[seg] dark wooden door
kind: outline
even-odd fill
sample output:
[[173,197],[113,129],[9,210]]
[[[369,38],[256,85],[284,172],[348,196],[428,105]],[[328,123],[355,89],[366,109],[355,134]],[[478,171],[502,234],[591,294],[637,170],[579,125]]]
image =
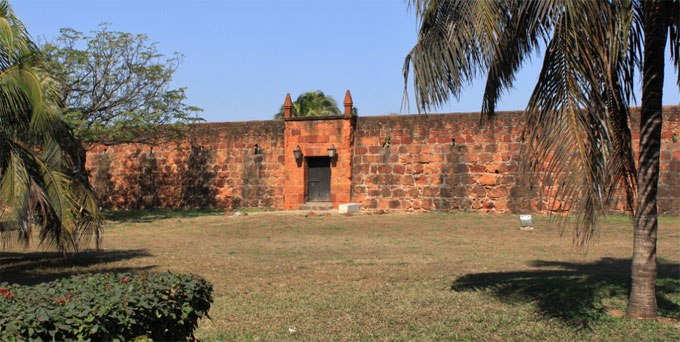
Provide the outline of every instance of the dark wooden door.
[[330,161],[330,157],[307,157],[308,171],[308,201],[330,201],[330,182],[331,176]]

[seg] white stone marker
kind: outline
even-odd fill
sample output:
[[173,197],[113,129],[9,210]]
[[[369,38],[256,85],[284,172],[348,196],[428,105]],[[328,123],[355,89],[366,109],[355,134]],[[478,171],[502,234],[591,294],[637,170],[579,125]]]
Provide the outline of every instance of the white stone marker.
[[338,208],[339,213],[350,213],[359,212],[360,208],[360,204],[358,203],[348,203],[346,204],[340,204]]
[[534,223],[531,215],[527,214],[523,215],[521,215],[519,216],[521,225],[521,229],[530,230],[532,230],[534,227]]

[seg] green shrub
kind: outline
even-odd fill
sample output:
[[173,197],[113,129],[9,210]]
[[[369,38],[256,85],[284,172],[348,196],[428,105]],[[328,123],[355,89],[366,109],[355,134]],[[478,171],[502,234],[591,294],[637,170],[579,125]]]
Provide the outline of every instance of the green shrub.
[[31,286],[10,285],[0,282],[0,341],[27,340],[130,340],[138,338],[150,338],[154,340],[186,340],[193,337],[199,318],[206,316],[212,302],[212,284],[197,276],[167,273],[153,274],[95,274],[81,275]]

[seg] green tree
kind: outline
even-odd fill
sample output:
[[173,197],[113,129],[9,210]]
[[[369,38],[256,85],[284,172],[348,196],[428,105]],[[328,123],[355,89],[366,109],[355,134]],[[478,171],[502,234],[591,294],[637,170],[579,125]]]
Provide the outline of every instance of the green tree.
[[[331,96],[327,96],[320,90],[315,91],[309,91],[298,96],[298,98],[293,102],[292,117],[311,116],[318,116],[339,115],[343,114],[338,107],[336,101]],[[284,109],[282,105],[279,111],[276,115],[275,113],[274,119],[280,119],[284,117]],[[356,115],[356,108],[353,107],[353,114]]]
[[68,127],[59,117],[56,104],[58,84],[43,71],[44,64],[39,50],[30,37],[21,21],[17,19],[6,0],[0,0],[0,233],[4,244],[17,240],[28,245],[33,235],[34,228],[38,227],[40,244],[53,245],[63,252],[75,251],[93,235],[99,245],[102,219],[97,202],[83,170],[78,168],[84,158],[84,152]]
[[[620,186],[627,190],[629,206],[634,209],[634,245],[632,267],[632,286],[627,309],[627,317],[652,320],[657,314],[656,296],[657,191],[662,119],[662,92],[666,42],[670,39],[672,60],[677,70],[680,65],[680,1],[661,1],[614,0],[606,1],[576,0],[447,1],[443,0],[410,0],[420,24],[418,42],[406,57],[403,71],[406,84],[412,66],[416,100],[420,111],[443,104],[452,95],[458,97],[462,87],[482,73],[487,75],[482,111],[485,117],[493,114],[500,93],[511,88],[515,76],[522,64],[543,42],[546,46],[541,73],[525,112],[526,120],[522,165],[524,170],[554,176],[547,184],[556,188],[563,209],[577,209],[581,214],[574,230],[576,243],[588,242],[596,226],[596,217]],[[642,92],[639,164],[636,172],[631,145],[629,104],[634,97],[634,72],[642,70]]]
[[183,124],[201,120],[196,115],[202,109],[186,104],[185,88],[171,89],[170,83],[182,57],[177,54],[164,60],[163,55],[159,54],[155,43],[150,43],[146,35],[108,31],[108,24],[104,23],[89,36],[68,28],[61,29],[61,34],[54,42],[43,44],[42,50],[48,61],[49,71],[60,83],[59,102],[63,106],[64,119],[74,130],[76,137],[87,143],[117,144],[128,142],[152,142],[161,137],[180,135]]

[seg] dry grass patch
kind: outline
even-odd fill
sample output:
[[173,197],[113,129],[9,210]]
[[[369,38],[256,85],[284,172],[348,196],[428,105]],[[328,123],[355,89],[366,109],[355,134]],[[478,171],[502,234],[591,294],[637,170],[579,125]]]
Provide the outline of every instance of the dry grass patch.
[[[103,252],[89,252],[74,262],[63,263],[50,253],[18,250],[6,251],[0,256],[2,281],[30,283],[82,272],[105,272],[158,270],[200,274],[215,285],[215,302],[210,312],[212,320],[203,320],[197,335],[201,340],[283,340],[306,341],[333,340],[502,340],[680,340],[680,325],[632,321],[607,316],[606,309],[625,310],[632,245],[632,225],[628,218],[612,217],[602,222],[600,234],[586,253],[573,249],[569,235],[560,238],[558,229],[549,227],[547,218],[539,217],[534,231],[520,231],[518,217],[463,214],[412,214],[333,216],[308,215],[304,212],[254,212],[242,217],[226,217],[219,213],[192,213],[163,212],[116,214],[107,224]],[[680,218],[663,218],[659,230],[658,256],[661,262],[658,291],[661,314],[672,317],[680,317]]]

